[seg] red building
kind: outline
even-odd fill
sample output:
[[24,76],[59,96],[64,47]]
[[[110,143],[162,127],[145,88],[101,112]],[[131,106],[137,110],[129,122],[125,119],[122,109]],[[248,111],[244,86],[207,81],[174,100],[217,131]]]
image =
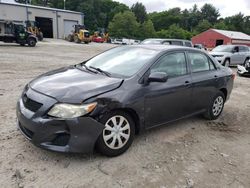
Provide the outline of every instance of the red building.
[[246,34],[241,32],[230,31],[224,30],[210,29],[197,35],[192,38],[192,43],[195,44],[202,44],[207,48],[213,48],[219,45],[226,44],[241,44],[250,46],[250,36]]

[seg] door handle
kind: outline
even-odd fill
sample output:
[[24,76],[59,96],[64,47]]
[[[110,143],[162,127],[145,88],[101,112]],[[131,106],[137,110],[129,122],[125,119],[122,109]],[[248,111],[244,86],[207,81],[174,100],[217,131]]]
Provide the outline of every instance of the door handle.
[[190,84],[190,81],[185,81],[184,85],[187,86],[191,85]]
[[216,75],[213,76],[216,78],[218,78],[218,76]]

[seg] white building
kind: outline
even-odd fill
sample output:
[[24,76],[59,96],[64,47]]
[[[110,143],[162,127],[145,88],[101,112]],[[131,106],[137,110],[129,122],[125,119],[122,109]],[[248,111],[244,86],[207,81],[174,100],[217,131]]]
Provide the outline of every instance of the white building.
[[69,34],[73,29],[73,25],[78,24],[83,24],[84,20],[84,14],[80,12],[71,11],[59,9],[44,7],[17,3],[13,0],[0,0],[0,21],[7,20],[18,22],[22,23],[27,20],[33,21],[37,21],[43,33],[45,38],[63,38]]

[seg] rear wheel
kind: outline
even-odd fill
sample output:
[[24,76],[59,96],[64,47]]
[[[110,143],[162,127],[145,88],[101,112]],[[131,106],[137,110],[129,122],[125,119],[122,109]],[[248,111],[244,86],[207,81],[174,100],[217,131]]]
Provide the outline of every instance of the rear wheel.
[[206,113],[204,115],[205,118],[209,120],[214,120],[218,118],[221,114],[223,110],[225,101],[225,96],[220,90],[215,96],[211,102]]
[[122,111],[115,111],[105,116],[101,119],[101,124],[102,122],[105,126],[105,127],[102,133],[99,137],[96,145],[99,152],[107,156],[117,156],[123,153],[129,148],[133,141],[135,133],[135,125],[133,119],[126,113]]
[[31,48],[32,47],[36,46],[36,40],[33,38],[29,38],[28,40],[28,44]]
[[76,34],[74,37],[74,42],[77,43],[81,43],[81,41]]

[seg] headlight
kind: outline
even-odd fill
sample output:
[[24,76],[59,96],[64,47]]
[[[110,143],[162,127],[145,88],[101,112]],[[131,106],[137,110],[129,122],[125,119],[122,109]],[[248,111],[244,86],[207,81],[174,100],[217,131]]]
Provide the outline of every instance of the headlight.
[[49,110],[48,115],[55,117],[62,118],[73,118],[82,116],[91,112],[94,110],[97,104],[98,103],[93,103],[81,105],[77,105],[67,104],[61,103],[63,104],[58,104],[54,105],[50,111]]

